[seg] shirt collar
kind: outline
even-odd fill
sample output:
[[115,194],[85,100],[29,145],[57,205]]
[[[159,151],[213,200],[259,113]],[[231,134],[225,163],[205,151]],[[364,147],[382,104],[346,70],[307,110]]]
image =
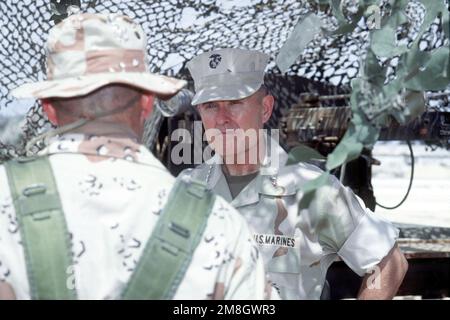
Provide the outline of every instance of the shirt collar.
[[109,160],[120,159],[141,164],[154,166],[166,170],[160,161],[143,145],[138,143],[136,139],[125,135],[121,136],[95,135],[91,135],[75,133],[68,133],[63,135],[52,138],[46,148],[39,152],[40,155],[65,154],[83,154],[92,162],[99,162]]
[[285,180],[277,181],[277,176],[281,167],[284,167],[288,159],[288,155],[275,139],[270,138],[270,143],[266,145],[266,155],[258,175],[233,199],[224,175],[221,168],[222,158],[217,154],[206,162],[208,169],[208,187],[212,189],[217,193],[221,195],[235,207],[239,207],[252,204],[258,202],[261,193],[273,196],[279,196],[293,193],[291,187],[283,186]]

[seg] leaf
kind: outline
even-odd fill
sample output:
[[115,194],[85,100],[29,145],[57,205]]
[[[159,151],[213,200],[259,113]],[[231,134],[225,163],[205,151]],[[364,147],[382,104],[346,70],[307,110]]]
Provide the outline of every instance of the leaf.
[[350,132],[349,128],[344,136],[340,142],[333,151],[328,157],[326,164],[326,169],[329,171],[334,169],[340,166],[346,162],[354,159],[358,157],[363,148],[363,144],[357,140],[355,136],[354,137],[354,133]]
[[306,182],[301,190],[303,193],[303,195],[299,203],[299,210],[305,209],[308,208],[314,198],[317,189],[318,189],[323,186],[329,181],[329,176],[331,175],[327,172],[323,172],[320,176],[313,180]]
[[392,14],[391,15],[393,24],[399,26],[409,21],[408,20],[408,19],[406,15],[405,16],[405,11],[408,4],[411,0],[395,0],[391,1]]
[[450,5],[449,3],[449,8],[447,12],[445,9],[442,13],[442,25],[444,33],[447,39],[450,39],[450,25],[449,21],[450,9]]
[[353,79],[351,83],[352,89],[352,94],[350,100],[352,111],[352,119],[346,132],[340,142],[333,151],[327,158],[326,169],[329,171],[334,169],[345,163],[358,157],[364,146],[372,146],[377,141],[379,134],[379,128],[370,122],[365,115],[362,106],[364,101],[359,100],[366,95],[362,92],[362,79]]
[[321,155],[318,151],[305,145],[299,145],[290,151],[288,156],[287,165],[293,164],[301,162],[306,162],[314,159],[315,160],[321,160],[325,159],[325,157]]
[[450,78],[447,69],[449,63],[450,51],[448,47],[442,47],[435,50],[417,55],[410,60],[408,66],[414,72],[409,74],[404,83],[405,88],[416,91],[437,90],[445,90],[450,83]]
[[402,70],[400,66],[397,72],[397,79],[394,80],[389,83],[382,88],[382,91],[385,97],[389,99],[394,99],[397,94],[402,90],[403,86],[403,75],[401,74]]
[[394,13],[393,14],[392,16],[393,24],[399,26],[409,22],[408,18],[404,12],[402,11],[398,11]]
[[[351,17],[351,21],[350,22],[346,19],[342,20],[337,29],[332,31],[328,30],[324,30],[323,33],[328,36],[334,36],[346,34],[352,32],[356,27],[358,23],[361,19],[363,16],[366,7],[372,3],[366,4],[365,5],[364,0],[360,0],[359,3],[357,12]],[[372,0],[368,1],[371,2]]]
[[364,78],[372,84],[379,87],[383,86],[385,79],[386,72],[386,68],[381,66],[378,62],[378,60],[374,53],[370,48],[367,52],[366,59],[363,65],[364,74]]
[[390,56],[390,52],[392,51],[395,46],[395,40],[396,42],[395,34],[395,30],[391,26],[387,25],[382,28],[383,29],[376,30],[372,32],[371,43],[371,48],[374,53],[379,56]]
[[308,13],[304,18],[299,21],[292,32],[289,37],[283,45],[278,54],[276,58],[276,63],[281,72],[286,72],[289,67],[294,63],[301,54],[306,47],[310,41],[314,39],[316,35],[320,33],[321,31],[322,22],[319,17],[312,13]]
[[350,126],[342,139],[332,153],[328,155],[326,166],[327,171],[335,169],[345,163],[355,159],[359,156],[364,147],[372,148],[375,143],[378,139],[380,129],[374,125],[368,124],[363,124],[365,125]]
[[395,56],[399,56],[408,50],[407,45],[397,46],[396,43],[396,31],[398,27],[408,22],[408,19],[405,14],[404,11],[408,1],[401,0],[403,1],[395,1],[392,7],[392,11],[391,15],[383,19],[383,27],[377,30],[373,30],[371,36],[371,48],[377,56],[391,58]]
[[341,0],[331,0],[331,5],[333,12],[333,14],[340,24],[344,24],[348,22],[341,10]]
[[426,103],[425,99],[424,92],[420,91],[410,91],[408,90],[405,94],[406,109],[408,113],[406,121],[410,121],[419,116],[425,111],[425,103]]
[[372,33],[371,44],[371,48],[375,55],[382,57],[392,58],[392,57],[400,55],[407,51],[408,49],[406,45],[400,46],[396,46],[396,36],[395,29],[389,25],[385,25],[382,29],[376,30]]

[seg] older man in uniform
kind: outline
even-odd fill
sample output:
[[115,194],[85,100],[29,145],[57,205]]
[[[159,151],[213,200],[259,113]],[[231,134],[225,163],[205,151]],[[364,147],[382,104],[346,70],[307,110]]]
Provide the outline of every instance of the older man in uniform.
[[18,97],[33,97],[41,100],[47,116],[59,128],[44,136],[49,143],[39,156],[7,163],[0,167],[0,298],[37,299],[258,299],[264,298],[265,276],[262,260],[245,221],[234,208],[193,181],[175,181],[162,164],[139,142],[145,118],[151,114],[155,97],[166,99],[174,95],[185,85],[184,81],[149,73],[146,52],[146,37],[141,27],[124,15],[80,14],[71,16],[51,29],[48,40],[47,81],[23,85],[12,93]]
[[316,196],[307,209],[299,210],[298,204],[303,195],[302,186],[321,174],[321,170],[309,164],[286,165],[288,155],[275,140],[260,132],[272,114],[274,99],[263,83],[264,73],[269,57],[261,52],[237,49],[224,49],[201,54],[187,64],[194,80],[196,93],[192,102],[198,108],[210,146],[215,150],[215,156],[187,174],[206,183],[208,187],[229,201],[250,224],[274,286],[278,289],[283,299],[319,299],[323,294],[327,270],[333,261],[340,258],[357,274],[364,277],[358,299],[391,299],[395,295],[407,269],[407,261],[395,243],[399,232],[390,223],[374,216],[354,193],[333,177],[317,191]]

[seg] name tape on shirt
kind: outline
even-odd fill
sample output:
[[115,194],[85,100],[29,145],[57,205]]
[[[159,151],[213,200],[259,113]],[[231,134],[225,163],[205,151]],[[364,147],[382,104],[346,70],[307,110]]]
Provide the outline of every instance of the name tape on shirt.
[[285,247],[290,248],[294,248],[298,246],[298,241],[293,237],[285,236],[285,235],[263,234],[253,234],[254,238],[258,245],[269,245]]

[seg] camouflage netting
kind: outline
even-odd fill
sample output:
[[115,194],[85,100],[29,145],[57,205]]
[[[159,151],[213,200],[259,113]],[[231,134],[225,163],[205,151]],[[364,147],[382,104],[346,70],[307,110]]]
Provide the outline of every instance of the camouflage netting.
[[[261,50],[269,54],[272,58],[269,67],[271,73],[280,74],[274,62],[274,58],[299,19],[310,10],[315,10],[307,3],[296,0],[282,0],[278,1],[266,0],[230,1],[188,1],[184,0],[146,1],[92,0],[94,1],[81,1],[81,12],[105,12],[126,14],[142,25],[148,36],[148,52],[150,56],[150,71],[190,79],[184,64],[197,54],[214,49],[226,47],[237,47]],[[1,118],[10,117],[19,102],[9,96],[10,90],[25,82],[43,80],[45,76],[45,42],[49,29],[54,25],[50,1],[7,0],[0,2],[0,18],[1,24],[0,35],[0,125],[5,122]],[[301,60],[288,71],[287,75],[302,76],[308,79],[337,86],[347,86],[350,79],[357,76],[360,59],[364,58],[368,35],[366,24],[362,24],[350,36],[340,37],[321,37],[309,45]],[[24,124],[17,120],[21,128],[13,138],[5,139],[0,130],[0,162],[24,153],[24,143],[50,126],[42,113],[38,102],[27,102],[29,107]],[[408,9],[408,15],[412,23],[406,33],[406,42],[415,37],[417,23],[424,17],[423,9],[420,4],[412,2]],[[277,92],[281,101],[277,113],[279,117],[283,108],[287,108],[295,100],[286,85],[271,78],[270,82]],[[441,46],[444,40],[441,29],[433,28],[423,40],[423,48],[433,48]],[[441,99],[434,103],[438,107],[447,104],[449,100]],[[334,20],[324,18],[330,26]],[[314,90],[312,86],[305,86],[304,90]],[[393,70],[396,62],[392,60]]]

